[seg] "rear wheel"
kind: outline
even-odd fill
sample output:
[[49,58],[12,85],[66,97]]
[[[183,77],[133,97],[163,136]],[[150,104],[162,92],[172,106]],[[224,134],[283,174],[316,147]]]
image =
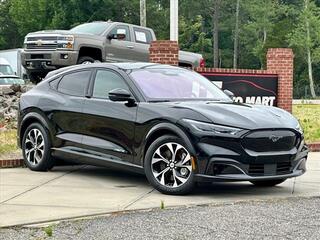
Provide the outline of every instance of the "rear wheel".
[[145,157],[144,166],[146,175],[151,185],[160,192],[167,194],[177,195],[189,193],[193,189],[194,183],[194,173],[192,167],[192,159],[190,152],[181,139],[174,136],[167,135],[159,138],[152,143],[148,149]]
[[51,150],[51,144],[48,131],[39,123],[32,123],[26,130],[23,137],[22,144],[22,148],[24,160],[25,165],[30,169],[36,171],[46,171],[51,169],[54,165],[54,160],[51,156],[50,148]]
[[280,179],[278,180],[274,180],[258,181],[252,181],[250,182],[256,186],[263,187],[272,187],[282,183],[287,179]]

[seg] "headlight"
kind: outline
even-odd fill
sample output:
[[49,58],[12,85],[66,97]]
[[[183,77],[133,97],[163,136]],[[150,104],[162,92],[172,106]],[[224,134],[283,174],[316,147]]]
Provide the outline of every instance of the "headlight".
[[74,41],[74,36],[70,35],[65,35],[67,36],[59,36],[57,41],[58,45],[58,48],[71,49],[73,49]]
[[295,128],[295,130],[296,130],[302,134],[303,134],[303,130],[299,122]]
[[208,123],[201,122],[193,120],[188,119],[184,119],[183,121],[189,124],[195,129],[199,131],[206,132],[210,132],[218,134],[222,134],[235,135],[239,132],[243,130],[243,129],[219,125]]

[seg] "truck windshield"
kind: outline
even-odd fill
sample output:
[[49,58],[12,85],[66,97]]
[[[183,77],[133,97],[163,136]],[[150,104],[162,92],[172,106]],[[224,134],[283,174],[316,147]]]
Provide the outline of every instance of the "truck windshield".
[[92,23],[88,23],[82,24],[71,29],[70,31],[76,33],[83,33],[88,34],[99,35],[103,33],[110,25],[110,23],[104,22],[94,22]]
[[0,76],[1,74],[6,75],[15,75],[10,65],[0,65]]
[[199,74],[188,70],[177,68],[176,69],[170,68],[156,69],[147,68],[134,71],[130,74],[134,81],[142,91],[149,101],[168,100],[202,100],[225,101],[230,101],[230,98],[226,94],[207,79]]

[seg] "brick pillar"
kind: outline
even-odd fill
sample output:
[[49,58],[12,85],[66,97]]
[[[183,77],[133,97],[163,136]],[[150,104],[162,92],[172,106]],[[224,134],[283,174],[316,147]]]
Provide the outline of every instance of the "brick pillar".
[[177,42],[175,41],[163,40],[160,40],[156,41],[152,41],[149,49],[150,55],[149,54],[150,62],[157,63],[173,65],[178,65],[178,60],[179,46]]
[[267,56],[267,70],[273,71],[278,74],[278,99],[277,103],[279,107],[288,111],[288,112],[292,112],[293,87],[293,63],[294,55],[292,49],[286,48],[272,48],[268,49]]

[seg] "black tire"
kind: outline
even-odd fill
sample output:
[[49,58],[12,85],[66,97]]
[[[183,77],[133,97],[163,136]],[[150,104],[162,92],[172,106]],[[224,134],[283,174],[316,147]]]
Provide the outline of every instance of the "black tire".
[[272,187],[282,183],[287,180],[285,179],[277,179],[279,180],[274,180],[258,181],[252,181],[250,182],[256,186],[261,187]]
[[[191,192],[194,186],[194,170],[188,171],[188,180],[183,183],[179,183],[182,185],[175,187],[162,185],[159,180],[157,180],[153,173],[152,168],[152,158],[158,148],[168,143],[176,143],[181,145],[186,150],[190,153],[190,149],[188,149],[182,139],[175,136],[168,135],[164,135],[155,140],[149,147],[146,153],[144,161],[144,170],[147,178],[151,185],[160,192],[165,194],[174,195],[181,195],[186,194]],[[171,172],[176,171],[172,169]]]
[[86,62],[94,63],[96,60],[94,58],[87,56],[83,56],[79,58],[77,62],[77,64],[84,64]]
[[[30,169],[34,171],[47,171],[51,169],[55,164],[55,160],[51,156],[51,143],[48,130],[45,128],[39,123],[32,123],[26,130],[23,137],[21,147],[22,145],[22,151],[25,165]],[[29,133],[31,134],[36,131],[40,131],[41,135],[39,135],[40,142],[42,138],[43,141],[43,147],[42,149],[43,153],[42,155],[36,154],[42,157],[41,158],[36,165],[34,160],[34,164],[32,164],[32,161],[28,160],[28,157],[26,151],[27,150],[32,146],[29,145],[34,145],[29,141],[27,144],[27,138]],[[33,158],[35,158],[35,151],[33,151]],[[31,152],[29,158],[30,160],[32,157]],[[38,150],[39,154],[40,150]]]
[[42,81],[42,80],[45,76],[47,74],[39,73],[29,73],[28,75],[30,82],[34,83],[32,84],[37,84]]

